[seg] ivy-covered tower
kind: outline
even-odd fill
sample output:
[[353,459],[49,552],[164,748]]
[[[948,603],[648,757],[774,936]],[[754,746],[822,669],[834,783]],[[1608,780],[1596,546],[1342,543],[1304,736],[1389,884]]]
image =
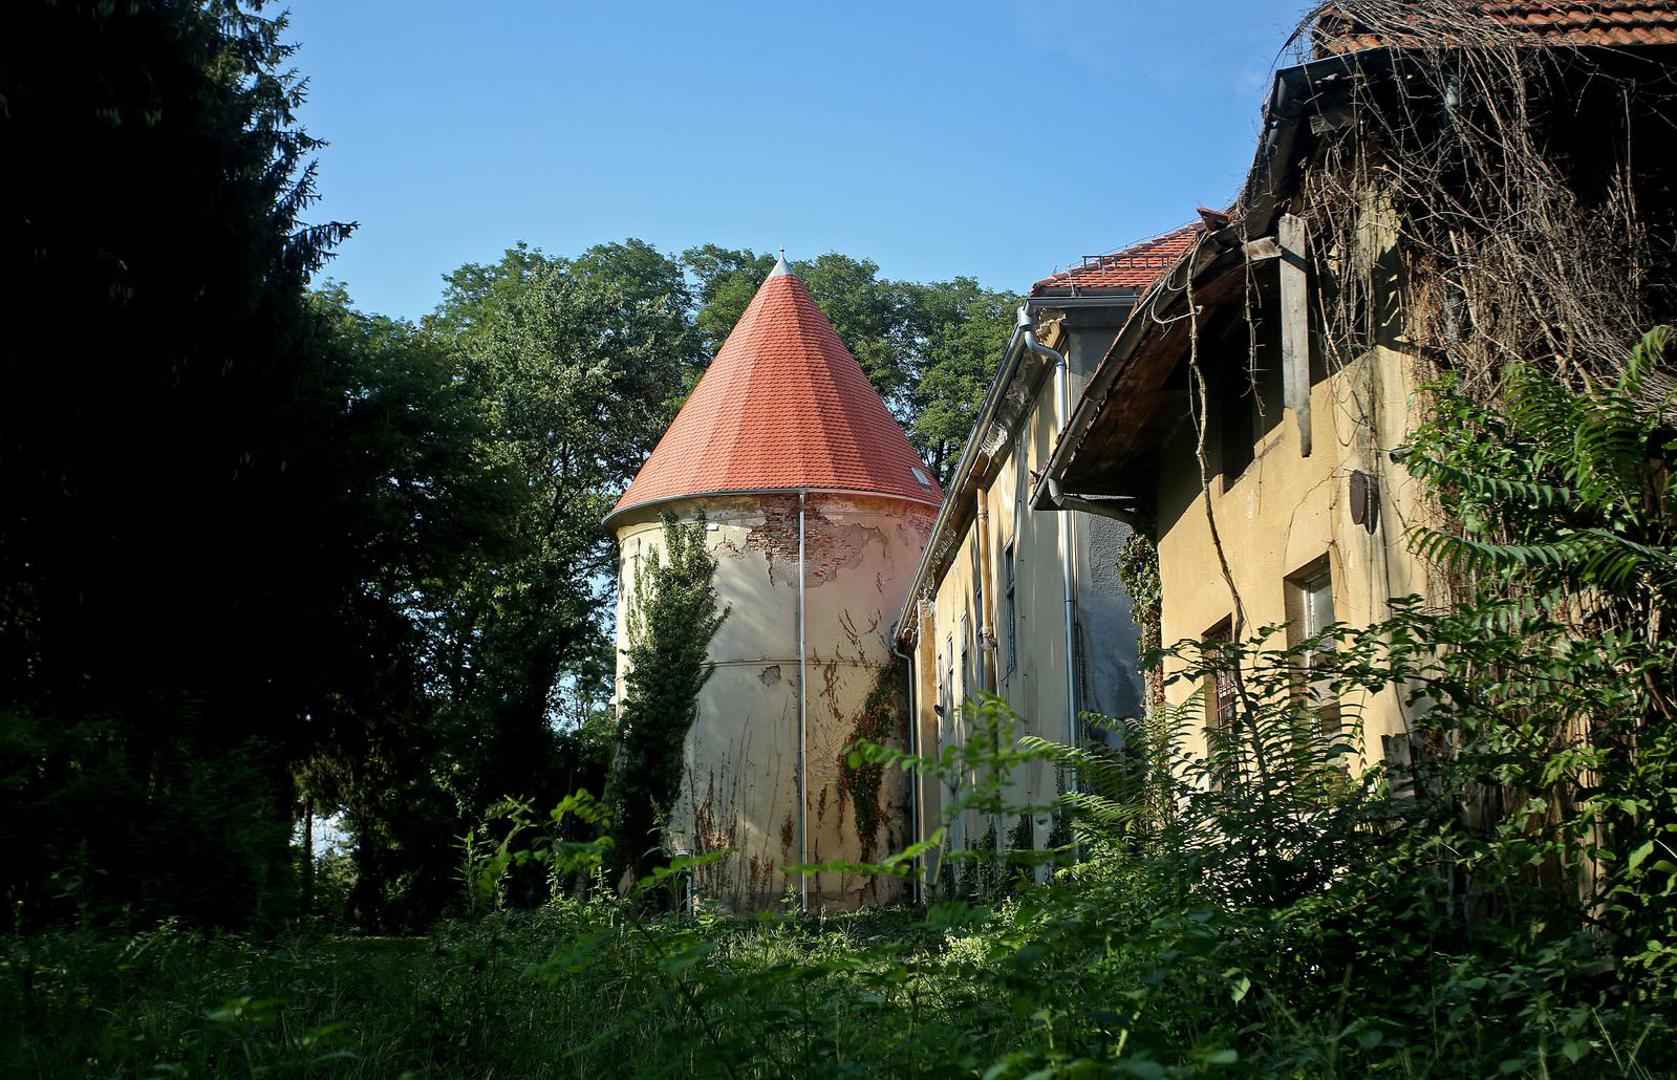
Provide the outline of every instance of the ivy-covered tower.
[[668,510],[684,521],[705,514],[720,603],[732,610],[709,649],[717,670],[704,689],[685,750],[685,776],[665,834],[667,849],[699,854],[730,847],[734,854],[699,871],[699,893],[736,912],[762,910],[791,894],[813,911],[900,900],[900,883],[845,873],[787,874],[798,863],[877,859],[907,843],[908,795],[901,771],[849,766],[845,751],[859,735],[902,746],[908,717],[896,706],[907,675],[893,671],[892,631],[942,498],[938,485],[808,291],[781,258],[608,520],[620,544],[617,701],[623,698],[628,605],[633,602],[639,563],[662,542],[661,515]]

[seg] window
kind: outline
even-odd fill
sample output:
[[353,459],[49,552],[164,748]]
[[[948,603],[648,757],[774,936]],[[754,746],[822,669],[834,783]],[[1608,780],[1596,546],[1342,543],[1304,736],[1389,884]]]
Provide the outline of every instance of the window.
[[[1332,577],[1326,557],[1322,557],[1288,579],[1290,637],[1294,645],[1309,643],[1336,622]],[[1300,658],[1303,671],[1299,688],[1313,706],[1319,718],[1319,734],[1328,741],[1337,738],[1341,730],[1340,707],[1329,678],[1318,673],[1335,647],[1333,640],[1326,640],[1306,649]]]
[[972,661],[973,653],[971,649],[971,620],[967,614],[963,613],[960,619],[959,631],[960,643],[960,668],[962,676],[962,688],[963,702],[968,697],[973,696],[976,686]]
[[1258,442],[1283,419],[1283,390],[1280,374],[1280,314],[1273,287],[1261,290],[1260,306],[1253,314],[1257,321],[1255,341],[1243,320],[1232,320],[1210,344],[1207,373],[1209,381],[1211,431],[1217,439],[1223,490],[1228,491],[1254,462]]
[[1318,571],[1296,582],[1302,601],[1301,607],[1304,621],[1303,638],[1313,637],[1327,629],[1335,620],[1331,572],[1324,566]]
[[1017,667],[1016,591],[1016,573],[1015,544],[1010,542],[1005,549],[1004,560],[1006,615],[1007,662],[1007,672],[1012,673]]
[[1256,436],[1256,405],[1246,376],[1243,371],[1237,379],[1231,381],[1226,388],[1227,397],[1222,401],[1221,420],[1218,433],[1224,491],[1234,484],[1254,460]]
[[916,466],[911,466],[910,471],[913,477],[920,486],[929,491],[933,489],[932,480],[930,474]]
[[[1205,730],[1207,754],[1213,762],[1210,779],[1213,787],[1220,790],[1226,785],[1233,767],[1234,749],[1229,743],[1237,720],[1238,698],[1233,672],[1220,667],[1207,677],[1204,687],[1206,718]],[[1208,660],[1215,658],[1214,646],[1232,642],[1232,618],[1226,618],[1203,635]]]
[[953,723],[955,706],[954,693],[954,673],[955,667],[953,634],[946,639],[945,666],[942,695],[945,703],[945,709],[944,713],[946,721]]

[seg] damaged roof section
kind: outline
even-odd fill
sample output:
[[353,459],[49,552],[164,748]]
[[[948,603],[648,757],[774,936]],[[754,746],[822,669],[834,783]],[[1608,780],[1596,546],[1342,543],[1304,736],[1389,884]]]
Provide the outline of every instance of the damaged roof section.
[[1403,0],[1363,0],[1325,6],[1313,27],[1312,40],[1320,56],[1384,47],[1419,48],[1461,47],[1475,45],[1602,46],[1677,45],[1677,0],[1457,0],[1453,3],[1412,4]]
[[1195,223],[1146,240],[1114,253],[1084,257],[1082,264],[1038,281],[1032,289],[1032,299],[1068,297],[1122,290],[1142,291],[1149,287],[1192,248],[1196,236],[1204,227]]
[[1057,505],[1051,483],[1082,495],[1128,497],[1145,478],[1146,460],[1164,429],[1181,417],[1181,395],[1169,380],[1188,348],[1189,282],[1194,284],[1192,307],[1205,312],[1236,302],[1245,286],[1243,267],[1253,250],[1248,243],[1271,234],[1282,202],[1297,186],[1296,168],[1314,137],[1313,125],[1333,126],[1335,111],[1349,108],[1360,80],[1397,71],[1440,49],[1614,47],[1634,55],[1636,47],[1677,45],[1677,0],[1425,0],[1350,0],[1321,6],[1308,32],[1317,60],[1277,71],[1252,167],[1227,224],[1204,231],[1140,299],[1059,438],[1031,498],[1033,507],[1047,510]]

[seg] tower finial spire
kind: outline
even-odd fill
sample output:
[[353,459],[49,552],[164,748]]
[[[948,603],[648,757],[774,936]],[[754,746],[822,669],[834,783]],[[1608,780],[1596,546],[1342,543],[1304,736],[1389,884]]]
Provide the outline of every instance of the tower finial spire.
[[779,247],[779,257],[773,268],[768,276],[773,277],[785,275],[790,275],[792,272],[790,267],[786,260],[784,246]]

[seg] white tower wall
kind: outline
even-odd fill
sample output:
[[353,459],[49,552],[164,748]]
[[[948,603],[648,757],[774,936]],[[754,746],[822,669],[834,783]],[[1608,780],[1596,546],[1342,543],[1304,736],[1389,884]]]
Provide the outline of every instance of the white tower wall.
[[[628,603],[632,602],[639,560],[662,547],[661,511],[668,509],[690,522],[702,508],[708,521],[708,548],[717,558],[718,603],[732,610],[709,649],[717,670],[700,695],[699,715],[685,743],[686,776],[666,833],[670,849],[703,853],[732,847],[733,854],[699,872],[699,894],[734,912],[763,910],[801,889],[800,875],[784,873],[798,861],[800,833],[807,836],[808,862],[878,860],[908,843],[908,786],[900,769],[884,769],[876,793],[867,790],[844,762],[879,678],[892,664],[892,630],[935,517],[936,507],[884,496],[810,493],[804,497],[804,565],[799,562],[799,495],[762,494],[680,500],[628,514],[615,522],[622,557],[617,624],[619,654],[616,702],[625,692]],[[907,899],[903,880],[829,871],[808,876],[810,910],[832,910]],[[799,815],[799,702],[806,718],[807,812]],[[893,745],[904,746],[907,717],[897,712],[881,720]],[[799,605],[803,603],[804,647],[799,649]]]

